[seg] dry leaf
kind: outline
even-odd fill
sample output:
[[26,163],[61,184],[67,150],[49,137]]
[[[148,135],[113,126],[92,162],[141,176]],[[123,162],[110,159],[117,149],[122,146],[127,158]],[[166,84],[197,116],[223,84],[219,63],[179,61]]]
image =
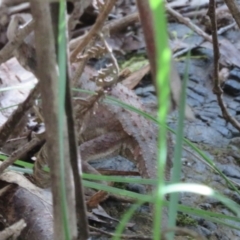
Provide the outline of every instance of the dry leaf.
[[132,89],[141,81],[144,76],[150,72],[150,66],[149,64],[136,71],[132,73],[132,74],[122,81],[122,84],[126,86],[127,88]]
[[[226,39],[223,39],[219,40],[220,61],[220,63],[224,66],[235,66],[240,68],[240,52],[231,42]],[[213,50],[211,49],[213,49],[212,44],[213,43],[205,42],[200,46]]]
[[[174,109],[179,105],[181,94],[181,88],[182,88],[181,84],[181,80],[178,73],[173,60],[172,60],[171,64],[170,79],[170,83],[172,108]],[[195,118],[194,114],[191,108],[187,105],[185,107],[185,117],[189,120],[194,120]]]
[[27,226],[21,233],[20,237],[24,239],[44,239],[49,240],[53,239],[53,221],[52,210],[51,195],[50,191],[44,190],[37,187],[30,182],[23,176],[21,174],[13,172],[4,172],[0,177],[0,188],[6,190],[1,194],[0,201],[1,201],[0,208],[0,212],[6,220],[8,224],[12,224],[22,219],[26,222]]
[[[13,105],[19,104],[21,102],[25,100],[29,93],[29,92],[36,82],[36,78],[33,75],[33,74],[27,71],[21,67],[21,66],[15,58],[13,58],[8,61],[0,66],[0,77],[1,75],[0,82],[0,108],[4,108],[9,107]],[[12,107],[7,109],[1,110],[0,119],[0,125],[2,125],[11,114],[15,108]],[[16,87],[18,88],[14,89],[13,89],[2,91],[1,90],[8,88],[12,88]]]

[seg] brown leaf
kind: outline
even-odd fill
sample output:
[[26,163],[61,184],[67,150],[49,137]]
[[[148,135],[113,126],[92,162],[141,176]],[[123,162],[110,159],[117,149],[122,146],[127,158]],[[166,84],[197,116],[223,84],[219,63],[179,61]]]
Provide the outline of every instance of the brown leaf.
[[0,205],[0,212],[4,217],[10,225],[22,219],[26,222],[27,226],[21,233],[20,237],[24,239],[44,239],[48,240],[53,239],[53,220],[52,211],[51,194],[49,191],[38,188],[28,181],[25,177],[20,174],[12,172],[4,172],[0,177],[0,186],[1,190],[4,187],[9,186],[0,197],[1,204]]
[[[0,108],[5,108],[14,105],[18,104],[24,100],[27,96],[31,88],[36,82],[36,80],[32,73],[29,72],[22,68],[21,66],[15,58],[13,58],[8,61],[0,66],[0,84],[1,88],[5,88],[8,87],[10,88],[17,87],[19,88],[6,90],[0,92]],[[0,119],[0,125],[2,125],[10,115],[14,109],[15,108],[9,108],[2,111],[1,110]]]
[[[220,61],[220,63],[224,66],[233,66],[240,67],[240,52],[231,42],[226,39],[223,39],[219,40]],[[212,44],[208,42],[204,42],[201,46],[212,50],[213,49]]]
[[[174,63],[172,59],[171,65],[170,78],[171,102],[172,102],[172,108],[175,109],[178,105],[179,107],[179,103],[181,95],[181,88],[182,88],[181,84],[181,80],[178,73]],[[185,117],[189,120],[194,120],[195,118],[194,114],[190,107],[187,104],[185,107]]]
[[97,207],[99,203],[103,201],[108,197],[108,193],[104,191],[99,191],[93,195],[87,202],[87,206],[91,208]]
[[122,84],[126,86],[127,88],[132,89],[141,81],[144,76],[150,72],[150,66],[149,64],[136,71],[132,73],[132,74],[122,81]]

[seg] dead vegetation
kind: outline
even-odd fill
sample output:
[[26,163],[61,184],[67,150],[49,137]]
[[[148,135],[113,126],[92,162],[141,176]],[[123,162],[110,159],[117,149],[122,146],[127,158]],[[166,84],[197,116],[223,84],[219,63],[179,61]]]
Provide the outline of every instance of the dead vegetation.
[[[64,236],[65,216],[69,225],[69,239],[86,239],[98,233],[111,237],[115,234],[89,225],[87,220],[105,224],[109,221],[120,222],[112,218],[98,205],[109,196],[105,191],[95,191],[83,188],[82,172],[108,175],[140,175],[145,178],[157,178],[156,166],[157,126],[143,117],[120,106],[108,105],[104,102],[107,96],[114,97],[143,111],[148,111],[132,89],[138,84],[143,77],[151,71],[155,84],[156,66],[156,55],[151,12],[147,1],[138,0],[134,1],[109,0],[79,1],[74,0],[67,2],[68,13],[66,28],[68,34],[66,46],[62,51],[68,60],[64,66],[64,75],[66,82],[62,84],[64,91],[60,90],[58,76],[61,69],[57,68],[59,54],[57,50],[59,46],[59,3],[37,0],[25,1],[17,0],[8,0],[0,2],[0,60],[1,88],[10,87],[10,91],[2,91],[0,97],[1,115],[0,146],[7,157],[0,165],[0,207],[1,225],[0,239],[35,239],[68,239]],[[214,0],[199,3],[184,1],[172,1],[165,6],[169,21],[179,21],[203,38],[200,43],[191,45],[170,33],[170,45],[174,57],[198,47],[213,49],[214,57],[212,76],[214,80],[213,91],[216,95],[224,118],[239,130],[239,122],[230,115],[223,101],[221,84],[227,79],[226,73],[223,77],[221,71],[233,66],[240,67],[240,54],[236,46],[225,39],[218,40],[218,34],[240,25],[238,9],[231,0],[217,5]],[[87,161],[106,157],[110,155],[122,155],[136,163],[138,173],[134,172],[109,171],[94,168]],[[137,70],[121,69],[117,60],[127,53],[139,50],[145,46],[150,63]],[[171,99],[171,110],[178,108],[181,93],[181,80],[172,59],[170,79]],[[24,175],[7,169],[20,159],[25,160],[34,165],[33,173]],[[176,227],[165,232],[174,231],[180,236],[190,236],[196,239],[204,239],[193,231]],[[166,179],[170,180],[172,140],[170,135],[167,141],[169,150],[166,171]],[[128,232],[120,239],[153,239],[145,234],[134,234]],[[106,58],[108,63],[97,71],[91,64],[91,60]],[[92,95],[72,92],[72,87],[78,87],[96,92]],[[191,108],[187,105],[186,118],[195,119]],[[107,221],[100,220],[103,214]],[[63,113],[59,119],[58,110]],[[13,105],[18,105],[8,109],[3,109]],[[127,228],[133,228],[130,222]],[[63,210],[63,204],[68,208]]]

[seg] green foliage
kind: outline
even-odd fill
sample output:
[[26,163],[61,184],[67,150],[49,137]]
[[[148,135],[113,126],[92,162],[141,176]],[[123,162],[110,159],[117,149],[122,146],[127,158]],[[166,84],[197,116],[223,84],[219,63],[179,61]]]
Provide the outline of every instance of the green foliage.
[[121,69],[123,69],[127,68],[132,72],[136,71],[142,68],[143,67],[148,64],[148,60],[142,55],[138,55],[140,56],[133,56],[128,60],[124,62],[120,65]]
[[[160,94],[159,102],[158,119],[131,106],[111,97],[106,97],[105,102],[109,104],[114,104],[135,112],[158,124],[161,130],[159,133],[159,147],[158,151],[159,155],[158,165],[159,171],[159,179],[154,179],[150,180],[134,178],[103,176],[83,174],[83,179],[106,181],[112,181],[124,183],[128,182],[157,185],[157,196],[151,196],[134,193],[123,189],[119,189],[89,181],[84,180],[84,186],[138,199],[137,203],[132,206],[124,215],[117,228],[116,232],[117,236],[114,240],[119,239],[122,232],[125,226],[139,206],[146,202],[156,203],[156,213],[154,227],[154,239],[159,240],[161,235],[160,229],[161,219],[160,212],[164,206],[170,206],[169,226],[174,226],[176,222],[186,225],[194,225],[197,223],[190,218],[182,218],[183,215],[177,215],[177,211],[202,217],[210,221],[224,225],[234,229],[240,230],[240,228],[235,226],[237,224],[230,224],[230,220],[234,223],[240,223],[240,206],[226,197],[221,195],[209,187],[197,184],[183,184],[179,183],[181,168],[180,162],[183,142],[189,146],[226,181],[227,184],[239,194],[238,190],[226,176],[217,168],[212,160],[208,157],[194,144],[183,138],[183,128],[184,110],[186,95],[186,86],[188,69],[186,65],[185,77],[183,84],[183,92],[179,111],[178,128],[176,133],[171,129],[166,126],[166,120],[169,102],[169,82],[168,78],[170,67],[170,52],[168,48],[168,38],[166,28],[166,20],[164,10],[164,2],[160,0],[152,0],[150,1],[153,12],[156,35],[158,66],[163,66],[162,68],[158,67],[157,77]],[[186,191],[212,197],[217,199],[234,212],[237,216],[229,216],[183,205],[179,205],[176,200],[178,199],[177,192],[183,192]],[[63,71],[66,67],[65,36],[64,1],[61,1],[61,18],[59,26],[61,35],[59,37],[59,61],[60,77],[59,81],[61,84],[59,88],[60,95],[59,122],[60,145],[63,146],[62,124],[65,90],[65,80],[66,72]],[[165,185],[163,180],[166,155],[166,141],[167,129],[176,135],[176,147],[174,155],[174,163],[173,170],[174,174],[173,184],[169,185]],[[67,220],[66,205],[66,198],[64,182],[62,181],[62,194],[61,199],[64,218],[64,227],[66,239],[69,239],[69,228]],[[33,165],[20,160],[16,160],[15,164],[27,170],[32,171]],[[61,158],[61,169],[62,179],[64,179],[64,175],[63,152]],[[170,194],[170,203],[164,200],[164,194]],[[0,154],[0,159],[4,161],[7,157]],[[92,93],[84,90],[73,89],[77,91]],[[15,167],[15,170],[21,171],[21,168]],[[173,235],[169,234],[169,239],[173,239]]]
[[64,152],[64,132],[63,130],[65,114],[64,115],[65,107],[66,75],[67,65],[66,46],[67,48],[66,33],[66,5],[65,1],[61,0],[59,3],[59,15],[58,38],[58,52],[57,57],[58,55],[59,78],[59,83],[58,88],[59,93],[58,114],[58,129],[60,152],[60,172],[61,178],[60,176],[61,182],[60,186],[61,188],[61,194],[60,198],[63,220],[64,226],[64,235],[66,240],[70,240],[70,231],[68,219],[67,204],[66,188],[65,181],[65,175]]
[[177,217],[176,221],[179,227],[180,226],[195,226],[197,225],[197,221],[195,220],[191,217],[185,214],[178,214]]

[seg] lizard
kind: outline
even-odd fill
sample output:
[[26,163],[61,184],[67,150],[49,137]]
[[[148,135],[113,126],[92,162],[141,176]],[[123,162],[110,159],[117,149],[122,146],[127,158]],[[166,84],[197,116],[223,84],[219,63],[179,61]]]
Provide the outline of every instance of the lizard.
[[[86,162],[120,155],[135,163],[141,177],[155,179],[157,178],[157,140],[158,126],[152,121],[134,112],[112,104],[106,103],[101,100],[97,101],[97,106],[93,110],[89,110],[90,115],[86,119],[81,111],[83,99],[88,100],[89,95],[85,93],[79,93],[77,97],[73,99],[76,126],[79,143],[79,149],[82,162],[83,172],[99,173]],[[107,95],[118,99],[142,111],[147,111],[137,95],[122,84],[118,83],[108,90]],[[88,76],[84,73],[80,80],[80,88],[94,92],[98,89],[94,82],[90,81]],[[167,161],[165,179],[170,181],[170,172],[172,165],[171,159],[172,145],[170,136],[168,136],[168,157]],[[39,164],[39,168],[47,162],[47,157],[43,148],[38,156],[35,164]],[[41,170],[35,169],[39,174],[40,179],[42,175]],[[148,186],[146,191],[150,192],[153,188]],[[43,180],[44,184],[48,185],[48,180]]]
[[[144,178],[157,178],[157,140],[158,126],[153,122],[134,112],[112,104],[108,104],[100,101],[94,112],[90,118],[88,118],[87,124],[81,135],[83,139],[82,143],[79,147],[83,161],[87,161],[105,157],[111,155],[121,155],[135,163],[140,174]],[[147,112],[139,97],[131,90],[130,90],[121,83],[118,83],[108,91],[108,96],[116,98],[127,104],[131,105],[140,110]],[[84,73],[80,80],[80,86],[85,90],[96,91],[97,87],[95,83],[91,82]],[[167,181],[169,180],[170,174],[170,170],[172,165],[171,156],[172,149],[170,135],[168,138],[168,154],[166,174]],[[83,121],[81,114],[78,110],[78,99],[75,99],[75,105],[77,126],[82,125],[81,121]]]
[[[136,113],[115,105],[107,104],[100,102],[95,114],[90,118],[84,131],[81,133],[83,140],[79,148],[83,161],[94,160],[92,159],[101,158],[111,155],[122,155],[135,163],[141,176],[145,178],[157,178],[157,135],[158,129],[157,125]],[[135,107],[142,111],[146,110],[135,93],[120,83],[118,83],[109,90],[108,95],[114,97]],[[28,70],[35,72],[36,64],[32,59],[35,59],[35,53],[33,48],[29,48],[29,44],[23,43],[21,47],[14,54],[22,65]],[[81,79],[80,84],[83,89],[94,91],[97,89],[96,85],[84,76]],[[13,31],[23,20],[19,17],[15,17],[15,19],[10,25],[13,27],[9,27],[8,32],[9,38]],[[167,169],[166,173],[168,180],[171,166],[171,141],[169,137],[168,141],[169,153],[167,164]],[[78,112],[79,107],[77,99],[74,103],[76,111],[76,118],[79,126],[82,120],[81,112]]]

